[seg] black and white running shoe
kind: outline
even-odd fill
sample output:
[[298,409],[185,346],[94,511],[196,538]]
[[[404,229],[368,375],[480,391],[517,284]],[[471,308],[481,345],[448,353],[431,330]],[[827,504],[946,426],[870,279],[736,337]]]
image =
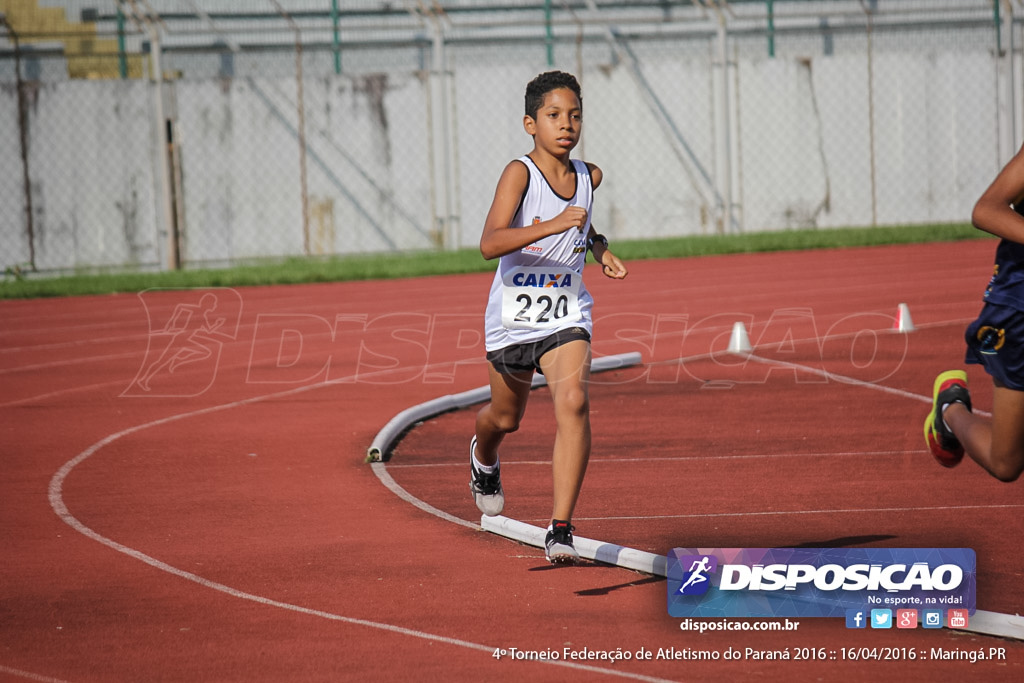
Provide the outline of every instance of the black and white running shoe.
[[496,516],[502,512],[504,504],[504,496],[500,476],[500,464],[496,466],[494,473],[486,473],[479,470],[476,466],[474,460],[476,441],[475,435],[471,441],[470,448],[471,480],[469,485],[478,509],[486,516]]
[[579,555],[574,546],[572,533],[575,527],[565,520],[553,520],[551,527],[547,533],[545,541],[545,552],[547,560],[554,564],[575,564],[579,559]]

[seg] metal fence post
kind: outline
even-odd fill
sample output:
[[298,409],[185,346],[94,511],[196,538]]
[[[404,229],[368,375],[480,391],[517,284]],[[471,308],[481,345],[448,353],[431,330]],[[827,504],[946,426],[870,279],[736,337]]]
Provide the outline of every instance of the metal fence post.
[[866,16],[866,44],[868,119],[870,167],[871,224],[873,226],[877,226],[877,195],[875,117],[874,98],[873,51],[873,34],[872,8],[864,4],[864,0],[860,0],[862,8]]
[[15,72],[19,147],[21,162],[24,193],[24,202],[25,228],[29,254],[29,259],[28,263],[31,270],[36,271],[34,213],[32,195],[32,188],[29,164],[28,135],[28,105],[25,95],[25,84],[22,79],[21,68],[21,47],[18,34],[1,14],[0,21],[4,24],[13,41],[15,57]]
[[431,171],[434,178],[435,198],[435,219],[436,229],[442,246],[447,249],[457,249],[459,241],[453,219],[451,140],[451,130],[452,122],[449,113],[450,107],[448,93],[447,62],[445,54],[445,37],[440,18],[433,12],[430,17],[433,25],[432,60],[429,81],[430,85],[431,139],[433,162]]
[[1011,17],[1009,37],[1010,45],[1009,49],[1011,66],[1009,76],[1009,80],[1011,91],[1011,120],[1013,124],[1013,147],[1018,150],[1024,142],[1024,87],[1020,87],[1023,78],[1024,62],[1020,55],[1024,49],[1024,22],[1024,18]]
[[307,257],[310,253],[309,218],[309,205],[307,167],[307,151],[305,121],[304,94],[303,50],[301,30],[289,13],[284,10],[277,0],[270,0],[276,10],[286,21],[294,34],[297,101],[296,105],[297,115],[297,133],[299,149],[299,162],[300,192],[303,244],[303,252]]
[[730,109],[729,84],[728,34],[725,14],[716,3],[715,8],[717,17],[716,40],[716,52],[713,64],[713,89],[715,96],[713,108],[716,113],[715,120],[715,164],[716,186],[721,200],[720,215],[716,217],[716,231],[720,233],[732,232],[733,222],[731,131],[732,125],[732,117]]
[[339,25],[339,15],[338,0],[332,0],[331,7],[332,35],[332,45],[334,68],[335,75],[341,74],[341,63],[340,34]]
[[150,36],[151,76],[154,93],[154,114],[158,164],[159,192],[164,231],[164,266],[171,270],[178,270],[182,266],[177,232],[172,185],[172,163],[168,133],[169,122],[165,114],[164,97],[164,81],[161,60],[161,40],[159,30],[152,20],[144,18]]
[[1018,148],[1016,130],[1017,126],[1016,97],[1017,84],[1014,77],[1014,53],[1012,5],[1008,5],[1009,15],[1004,21],[999,8],[1001,0],[994,0],[994,16],[996,32],[996,50],[993,56],[995,69],[997,106],[998,158],[1002,161],[1009,160]]

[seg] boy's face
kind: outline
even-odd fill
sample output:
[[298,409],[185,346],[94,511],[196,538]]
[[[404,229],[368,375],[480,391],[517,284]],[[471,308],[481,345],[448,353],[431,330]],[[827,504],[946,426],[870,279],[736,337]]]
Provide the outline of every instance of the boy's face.
[[524,127],[529,134],[534,137],[535,147],[541,148],[557,156],[567,153],[573,149],[579,141],[582,125],[582,112],[579,100],[575,93],[567,88],[560,88],[546,93],[542,104],[538,109],[536,117],[524,116]]

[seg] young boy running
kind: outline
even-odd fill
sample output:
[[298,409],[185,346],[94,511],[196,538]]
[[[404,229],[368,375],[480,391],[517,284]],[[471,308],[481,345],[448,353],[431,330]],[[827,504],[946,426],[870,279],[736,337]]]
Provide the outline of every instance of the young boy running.
[[557,427],[552,459],[553,509],[545,544],[546,558],[553,563],[574,563],[579,558],[573,544],[571,521],[589,459],[591,444],[588,389],[590,368],[593,301],[581,278],[588,248],[606,276],[620,280],[628,274],[624,264],[608,249],[607,240],[591,227],[592,194],[603,178],[598,166],[569,158],[580,139],[582,124],[582,93],[575,76],[558,71],[541,74],[526,86],[524,127],[535,143],[532,152],[507,164],[500,178],[483,230],[479,248],[485,259],[501,258],[490,290],[485,317],[485,339],[492,401],[479,411],[471,445],[471,492],[483,515],[499,515],[504,505],[498,449],[505,435],[518,429],[525,411],[535,370],[544,373],[552,395]]
[[933,388],[933,407],[924,425],[926,442],[935,458],[946,467],[956,466],[966,453],[994,477],[1005,482],[1015,481],[1024,470],[1024,215],[1024,151],[1023,147],[997,176],[975,205],[972,216],[975,227],[1002,238],[996,250],[995,270],[984,295],[985,303],[979,317],[966,330],[966,362],[982,365],[993,378],[994,388],[992,418],[988,420],[972,413],[966,373],[958,370],[944,372],[936,378]]

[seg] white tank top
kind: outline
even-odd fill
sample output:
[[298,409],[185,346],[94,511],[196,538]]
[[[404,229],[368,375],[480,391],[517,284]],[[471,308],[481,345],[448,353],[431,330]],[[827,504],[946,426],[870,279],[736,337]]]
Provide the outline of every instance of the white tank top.
[[557,194],[534,162],[527,156],[518,158],[527,168],[529,175],[527,187],[509,227],[519,228],[554,218],[572,204],[587,209],[588,220],[582,230],[573,229],[547,237],[501,257],[490,290],[485,317],[485,349],[491,351],[512,345],[538,341],[561,329],[580,327],[592,334],[591,310],[594,301],[581,280],[586,257],[586,237],[589,232],[593,189],[589,170],[583,161],[571,160],[577,177],[574,196],[566,198]]

